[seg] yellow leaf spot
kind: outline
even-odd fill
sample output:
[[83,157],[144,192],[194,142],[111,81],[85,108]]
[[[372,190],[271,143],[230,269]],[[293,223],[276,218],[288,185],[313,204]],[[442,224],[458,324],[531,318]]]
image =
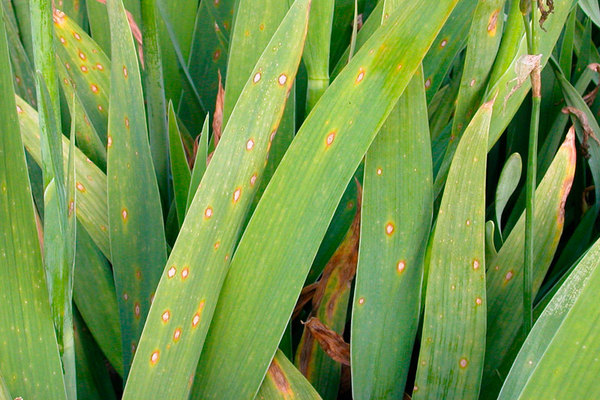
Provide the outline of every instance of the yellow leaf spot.
[[258,72],[254,75],[253,81],[255,84],[259,82],[261,78],[261,74],[262,73]]
[[137,301],[134,305],[134,313],[136,318],[139,318],[141,314],[141,307],[139,303]]
[[400,260],[397,265],[397,270],[398,274],[402,274],[404,271],[406,267],[406,264],[404,260]]
[[253,186],[255,185],[257,179],[257,175],[255,172],[250,179],[250,185]]
[[468,360],[465,358],[461,358],[459,362],[459,366],[464,369],[465,368],[468,366]]
[[126,208],[124,208],[121,210],[121,214],[123,221],[126,221],[128,218],[128,212]]
[[358,301],[359,305],[363,305],[365,303],[365,299],[364,297],[360,297]]
[[278,79],[279,84],[283,86],[287,81],[287,76],[285,74],[281,74]]
[[82,64],[80,68],[83,73],[87,73],[88,71],[88,70],[87,66],[83,65]]
[[205,209],[204,215],[206,220],[212,217],[213,213],[213,209],[209,206]]
[[163,323],[167,323],[169,320],[171,315],[169,310],[165,310],[162,315],[161,318],[163,322]]
[[443,39],[440,44],[440,45],[443,49],[448,43],[448,40],[447,39]]
[[173,278],[175,276],[176,272],[176,268],[175,266],[171,266],[167,272],[167,275],[169,279]]
[[241,188],[239,187],[234,191],[233,196],[233,202],[236,203],[238,202],[241,196]]
[[90,87],[93,93],[97,94],[99,91],[98,86],[94,84],[91,84]]
[[181,335],[181,328],[176,328],[173,335],[173,341],[175,341],[175,342],[179,340]]
[[86,188],[84,186],[81,182],[77,182],[76,184],[76,188],[81,192],[83,193],[86,192]]
[[181,274],[182,280],[186,280],[188,278],[189,274],[189,269],[188,267],[184,267],[182,270]]
[[151,354],[150,361],[151,366],[155,366],[158,362],[160,357],[160,353],[159,350],[156,350]]
[[255,144],[253,139],[249,139],[246,144],[246,148],[249,152],[250,151],[253,149],[254,145]]
[[81,40],[81,36],[76,32],[73,32],[73,36],[74,36],[76,40],[80,41]]
[[331,131],[326,138],[326,145],[329,146],[334,142],[336,134],[336,131]]
[[385,231],[388,236],[393,234],[395,229],[394,224],[390,222],[387,225],[386,223]]
[[128,70],[126,66],[124,64],[123,69],[123,74],[125,78],[128,78]]
[[355,81],[355,84],[359,84],[364,78],[365,76],[365,72],[364,68],[360,67],[359,70],[359,72]]

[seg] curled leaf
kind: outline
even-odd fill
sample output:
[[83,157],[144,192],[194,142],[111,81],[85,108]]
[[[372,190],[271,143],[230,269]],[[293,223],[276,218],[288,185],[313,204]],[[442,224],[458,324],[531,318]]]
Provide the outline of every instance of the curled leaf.
[[583,140],[581,144],[583,154],[586,159],[589,159],[590,156],[589,151],[589,137],[593,138],[600,146],[600,141],[599,141],[589,123],[588,119],[586,115],[583,111],[571,106],[567,106],[562,109],[563,114],[572,114],[576,116],[580,123],[583,129]]
[[[534,95],[539,94],[540,86],[533,86],[536,82],[534,75],[538,77],[537,83],[539,84],[540,63],[542,58],[542,53],[537,55],[522,55],[517,61],[514,69],[516,74],[515,78],[508,82],[509,83],[516,81],[516,85],[511,90],[504,100],[504,108],[509,99],[526,81],[530,75],[534,78],[532,80],[533,91]],[[539,74],[533,74],[537,70]]]
[[332,359],[341,363],[344,365],[350,365],[350,345],[344,341],[343,337],[330,329],[318,319],[313,317],[303,324],[308,328],[310,332],[319,343],[321,347]]

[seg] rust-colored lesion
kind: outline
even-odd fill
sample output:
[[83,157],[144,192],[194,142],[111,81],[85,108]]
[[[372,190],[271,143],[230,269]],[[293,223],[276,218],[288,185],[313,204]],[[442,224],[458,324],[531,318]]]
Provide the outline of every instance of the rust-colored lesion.
[[286,398],[292,397],[293,393],[290,383],[287,377],[276,359],[273,359],[268,369],[267,373],[269,377],[273,382],[277,390]]

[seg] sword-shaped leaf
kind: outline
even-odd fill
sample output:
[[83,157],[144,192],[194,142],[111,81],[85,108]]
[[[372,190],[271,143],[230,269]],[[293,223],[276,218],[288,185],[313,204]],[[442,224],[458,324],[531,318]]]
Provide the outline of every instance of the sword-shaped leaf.
[[19,135],[19,131],[6,34],[3,18],[0,18],[0,65],[6,66],[0,70],[0,126],[3,132],[0,136],[0,229],[0,292],[3,311],[0,315],[0,362],[5,383],[12,395],[30,399],[39,398],[66,399],[62,368],[55,334],[34,214],[34,210],[22,141]]
[[433,210],[432,163],[423,72],[419,68],[368,151],[366,158],[363,200],[363,216],[360,252],[354,300],[351,341],[353,392],[355,400],[384,397],[400,399],[403,395],[419,320],[424,253],[430,231]]
[[[365,44],[325,93],[303,124],[274,175],[250,221],[239,244],[219,299],[219,305],[211,324],[211,329],[201,357],[195,383],[195,398],[252,397],[257,391],[284,331],[311,264],[340,198],[373,139],[408,83],[444,22],[456,4],[456,0],[439,1],[434,9],[427,0],[410,1],[403,10],[392,17]],[[267,319],[270,324],[256,324]]]
[[478,399],[485,347],[486,312],[485,263],[485,187],[488,133],[493,103],[485,103],[474,116],[459,143],[449,171],[447,184],[442,199],[435,228],[429,265],[421,347],[413,394],[414,399]]
[[[506,365],[510,366],[512,360],[504,360],[510,353],[510,346],[518,335],[522,324],[522,288],[523,256],[525,215],[523,213],[495,258],[488,260],[487,288],[488,302],[488,332],[486,344],[486,355],[483,379],[482,398],[494,399],[501,386]],[[545,276],[561,236],[564,222],[564,206],[573,181],[576,160],[574,130],[572,129],[538,187],[536,191],[536,201],[534,223],[536,235],[534,258],[533,285],[533,295],[535,295]]]
[[125,11],[121,0],[108,0],[107,5],[111,29],[111,46],[112,62],[107,154],[108,159],[107,172],[108,214],[110,230],[110,245],[122,330],[123,362],[126,376],[131,362],[166,259],[166,250],[160,197],[151,157],[138,61],[132,36]]
[[307,27],[310,0],[296,0],[259,60],[239,99],[192,203],[166,266],[157,291],[124,393],[124,399],[154,398],[183,398],[188,395],[190,388],[187,383],[194,374],[221,286],[227,272],[231,257],[263,171],[273,133],[277,130],[300,59]]

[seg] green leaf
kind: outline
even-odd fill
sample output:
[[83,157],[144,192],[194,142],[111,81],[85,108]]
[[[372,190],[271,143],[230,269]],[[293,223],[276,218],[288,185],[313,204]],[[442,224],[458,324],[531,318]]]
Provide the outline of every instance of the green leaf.
[[447,399],[478,399],[485,348],[486,314],[485,262],[485,189],[488,133],[493,103],[485,103],[474,116],[459,143],[448,174],[448,182],[442,198],[434,235],[429,266],[421,346],[413,396],[416,399],[442,398]]
[[116,400],[115,394],[105,362],[103,355],[79,313],[75,309],[74,318],[75,347],[76,351],[77,369],[77,391],[79,398],[89,400]]
[[[67,72],[66,68],[62,64],[58,63],[57,68],[61,82],[61,86],[64,92],[66,97],[70,99],[74,97],[74,102],[68,102],[70,116],[76,122],[76,135],[77,147],[81,149],[84,154],[95,164],[104,171],[106,170],[106,149],[95,128],[91,123],[77,92],[75,91],[70,77]],[[74,112],[74,107],[77,107],[77,113]]]
[[[523,213],[495,258],[488,260],[487,288],[488,302],[488,332],[486,344],[486,356],[483,379],[482,398],[495,399],[503,380],[503,365],[513,362],[505,357],[510,354],[509,349],[519,332],[522,325],[523,295],[523,256],[525,217]],[[536,236],[534,254],[533,287],[532,293],[535,295],[547,271],[561,236],[564,222],[564,205],[572,184],[575,168],[574,130],[571,130],[537,189],[534,222],[534,229]]]
[[600,8],[597,1],[591,0],[579,0],[578,2],[579,6],[589,18],[593,21],[596,26],[600,27]]
[[237,0],[237,11],[234,24],[236,28],[232,33],[230,41],[229,54],[227,69],[227,77],[225,85],[225,99],[223,109],[223,127],[227,124],[231,113],[262,52],[269,42],[278,26],[288,10],[288,2],[280,0]]
[[[66,69],[76,93],[84,108],[85,114],[101,139],[105,145],[107,136],[110,86],[110,78],[111,62],[97,43],[86,34],[84,30],[68,17],[59,11],[54,12],[54,26],[56,41],[56,52],[59,59]],[[96,4],[96,0],[90,0]]]
[[414,342],[418,327],[423,271],[423,258],[430,230],[433,208],[432,165],[423,71],[419,68],[366,154],[360,252],[354,300],[351,341],[353,392],[355,400],[385,397],[401,398],[404,392]]
[[3,18],[0,18],[0,62],[5,68],[0,69],[0,127],[4,133],[0,137],[0,230],[0,289],[5,307],[0,316],[0,361],[5,382],[12,395],[30,399],[39,398],[66,399],[61,363],[55,334],[35,221],[34,210],[23,146],[20,138],[6,35]]
[[221,285],[227,272],[231,256],[250,207],[264,166],[273,132],[277,129],[300,60],[307,24],[309,0],[298,0],[291,9],[262,55],[244,89],[199,187],[172,251],[160,282],[124,393],[125,400],[153,397],[183,398],[188,395],[190,388],[187,384],[194,373]]
[[597,241],[578,264],[567,280],[546,307],[530,333],[514,363],[499,396],[499,400],[516,399],[564,398],[580,399],[600,397],[600,386],[597,378],[600,373],[600,366],[597,359],[600,348],[600,335],[597,328],[600,318],[597,305],[597,295],[600,288],[600,241]]
[[[429,103],[438,90],[457,56],[464,48],[469,37],[469,32],[474,13],[478,2],[470,0],[460,0],[444,26],[438,35],[434,44],[423,61],[424,75],[426,83],[427,97]],[[453,102],[448,101],[448,103],[454,106]]]
[[207,115],[204,122],[203,128],[201,132],[193,168],[191,175],[190,183],[186,205],[186,214],[190,206],[196,193],[207,167],[208,149],[209,119]]
[[335,0],[313,0],[306,44],[303,56],[303,60],[306,67],[308,79],[308,83],[306,105],[306,113],[310,112],[329,85],[329,70],[330,48],[334,11]]
[[435,178],[435,191],[436,197],[440,193],[446,178],[446,174],[457,147],[458,141],[475,112],[481,104],[493,65],[501,42],[504,22],[503,11],[505,0],[495,0],[487,1],[483,0],[478,2],[474,12],[472,23],[468,35],[468,40],[465,58],[452,126],[452,130],[440,171]]
[[[251,219],[238,246],[228,275],[220,295],[219,302],[199,364],[199,373],[196,377],[197,398],[252,397],[257,391],[284,331],[313,259],[337,205],[350,179],[379,129],[394,106],[442,25],[456,4],[456,0],[443,0],[433,9],[426,0],[411,2],[378,30],[356,55],[325,93],[300,129],[273,177]],[[267,319],[270,324],[256,324]]]
[[[159,46],[159,34],[157,22],[156,0],[145,0],[140,2],[142,21],[142,34],[144,69],[142,74],[143,78],[144,97],[147,105],[149,142],[163,207],[167,210],[170,198],[169,192],[169,154],[168,150],[169,138],[166,113],[167,103],[165,97],[165,89],[174,91],[174,96],[178,101],[181,94],[179,75],[175,73],[170,75],[163,74],[165,60],[170,59],[168,53],[173,49],[167,45]],[[185,32],[185,26],[190,20],[197,5],[193,2],[183,2],[169,1],[167,3],[181,12],[177,27]],[[177,61],[173,59],[175,66]],[[188,36],[192,35],[190,30]],[[193,19],[190,24],[193,26]],[[188,14],[188,10],[193,12]]]
[[[79,149],[75,147],[76,181],[76,187],[78,191],[78,198],[77,217],[106,257],[110,259],[110,253],[108,235],[107,203],[106,188],[106,175],[83,154]],[[28,152],[39,166],[41,164],[40,136],[37,112],[33,108],[20,98],[16,97],[16,102],[23,143]],[[62,137],[63,160],[68,153],[69,139]]]
[[285,356],[279,349],[270,365],[264,380],[256,396],[256,400],[292,400],[296,399],[301,400],[320,400],[321,398],[316,391],[304,377]]
[[108,158],[107,173],[108,211],[110,231],[110,247],[120,314],[124,367],[126,376],[141,334],[152,299],[166,260],[165,238],[159,192],[150,152],[140,75],[135,47],[123,5],[121,0],[109,0],[107,4],[111,29],[112,58],[111,85],[107,154]]
[[171,171],[173,178],[173,185],[177,214],[180,227],[185,217],[188,195],[188,191],[190,187],[191,175],[187,162],[184,148],[175,113],[172,102],[169,102],[168,113],[169,138]]
[[502,234],[502,227],[501,222],[504,209],[517,187],[521,177],[522,169],[522,161],[519,153],[513,153],[507,160],[503,168],[498,181],[495,198],[495,211],[496,221],[501,236]]
[[[157,0],[159,6],[163,13],[163,17],[158,19],[160,54],[162,57],[162,65],[164,80],[164,94],[167,100],[173,101],[176,108],[178,106],[182,90],[182,83],[179,62],[166,25],[163,19],[165,18],[173,22],[172,29],[184,61],[187,63],[190,54],[196,15],[198,7],[198,1],[183,1]],[[145,4],[146,0],[142,1],[142,11]],[[219,1],[215,2],[218,6]],[[143,46],[146,47],[146,41]]]
[[74,287],[73,298],[87,326],[108,360],[120,376],[123,376],[123,365],[121,343],[121,333],[114,279],[110,265],[106,259],[95,245],[86,231],[79,226],[77,230],[76,264],[74,278]]

